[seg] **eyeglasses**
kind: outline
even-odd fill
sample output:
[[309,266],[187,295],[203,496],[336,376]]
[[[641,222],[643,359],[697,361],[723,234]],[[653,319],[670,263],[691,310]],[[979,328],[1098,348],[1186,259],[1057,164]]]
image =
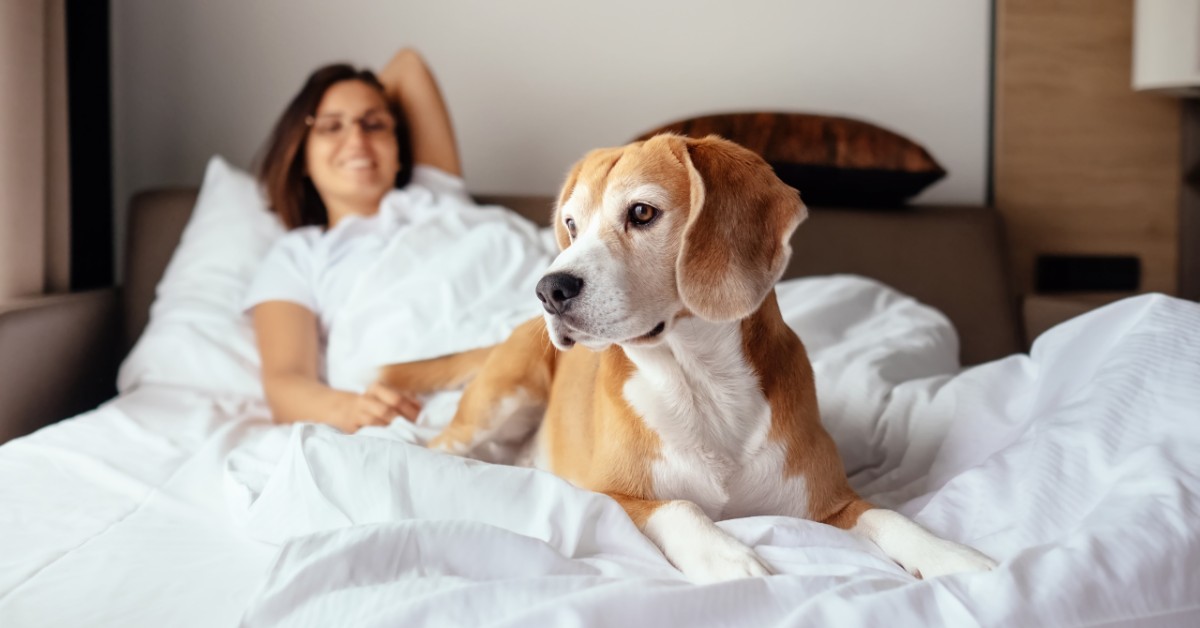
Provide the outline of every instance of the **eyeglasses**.
[[357,125],[362,131],[363,135],[371,138],[389,136],[393,134],[396,126],[395,120],[388,114],[371,112],[361,117],[347,120],[342,116],[336,115],[307,116],[305,121],[315,135],[325,138],[340,138],[347,134],[352,126]]

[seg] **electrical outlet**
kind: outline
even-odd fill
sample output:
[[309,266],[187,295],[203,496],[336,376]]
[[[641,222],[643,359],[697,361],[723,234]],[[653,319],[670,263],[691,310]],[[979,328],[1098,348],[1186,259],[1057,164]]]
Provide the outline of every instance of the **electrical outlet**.
[[1040,293],[1073,292],[1133,292],[1139,290],[1141,275],[1140,259],[1134,256],[1096,255],[1039,255],[1036,261],[1036,290]]

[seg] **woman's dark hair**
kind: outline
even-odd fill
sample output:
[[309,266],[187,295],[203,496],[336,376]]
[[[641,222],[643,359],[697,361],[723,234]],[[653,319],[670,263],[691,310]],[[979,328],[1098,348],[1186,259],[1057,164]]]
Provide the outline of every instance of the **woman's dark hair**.
[[396,123],[395,130],[401,167],[395,178],[395,188],[406,186],[411,176],[411,142],[406,118],[396,102],[386,97],[384,87],[372,71],[359,69],[347,64],[333,64],[318,69],[311,74],[303,87],[286,108],[276,124],[264,148],[258,169],[258,177],[265,189],[269,206],[277,214],[288,229],[309,225],[328,226],[329,220],[325,205],[311,180],[305,173],[305,142],[309,128],[307,119],[314,115],[327,90],[336,83],[351,80],[359,81],[380,90]]

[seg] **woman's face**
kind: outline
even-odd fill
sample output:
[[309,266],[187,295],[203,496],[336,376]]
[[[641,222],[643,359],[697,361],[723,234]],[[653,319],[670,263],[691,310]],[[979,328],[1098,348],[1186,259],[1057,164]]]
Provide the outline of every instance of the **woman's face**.
[[333,84],[325,93],[310,124],[309,132],[305,141],[307,172],[330,212],[331,225],[348,213],[373,213],[384,195],[393,188],[395,178],[401,166],[394,132],[395,122],[382,95],[376,88],[357,80],[347,80]]

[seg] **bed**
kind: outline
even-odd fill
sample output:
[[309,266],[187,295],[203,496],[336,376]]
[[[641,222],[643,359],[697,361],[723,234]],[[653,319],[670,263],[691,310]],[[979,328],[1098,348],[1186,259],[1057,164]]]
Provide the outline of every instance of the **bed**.
[[[813,360],[824,421],[842,451],[852,482],[864,496],[898,510],[947,538],[974,545],[1002,562],[995,572],[916,581],[869,544],[828,526],[782,517],[756,517],[720,523],[770,563],[779,576],[697,587],[683,580],[613,502],[540,472],[454,458],[415,446],[453,407],[453,394],[430,402],[422,426],[367,429],[351,437],[317,425],[273,425],[262,399],[247,322],[230,305],[277,228],[259,214],[249,219],[234,200],[251,182],[215,159],[200,189],[150,190],[135,197],[130,210],[120,322],[127,350],[115,399],[0,447],[0,625],[220,626],[428,625],[499,626],[572,625],[1196,625],[1200,617],[1200,534],[1196,530],[1200,435],[1200,305],[1157,294],[1126,299],[1060,325],[1038,338],[1029,354],[1020,353],[1014,303],[1005,279],[999,220],[990,208],[814,208],[796,235],[794,259],[778,289],[783,316],[805,341]],[[545,224],[551,199],[540,197],[480,197]]]

